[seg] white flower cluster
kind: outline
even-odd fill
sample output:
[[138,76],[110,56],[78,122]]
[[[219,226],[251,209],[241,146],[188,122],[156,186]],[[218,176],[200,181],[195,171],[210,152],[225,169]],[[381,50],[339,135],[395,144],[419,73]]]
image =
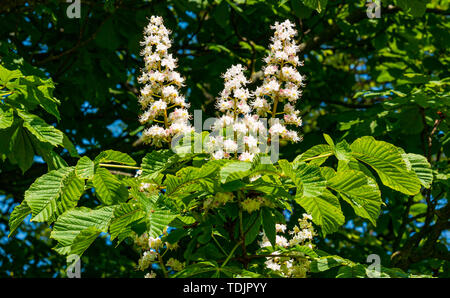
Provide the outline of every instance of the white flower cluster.
[[[306,275],[309,270],[310,262],[303,253],[296,251],[289,252],[289,255],[281,254],[280,250],[272,253],[273,257],[267,257],[265,263],[265,267],[285,277],[306,277]],[[285,248],[293,247],[297,245],[302,245],[314,248],[312,242],[313,238],[316,234],[311,223],[312,217],[308,214],[303,214],[303,217],[299,219],[299,225],[294,227],[292,231],[288,231],[288,233],[292,238],[288,240],[284,235],[276,235],[276,245]],[[276,224],[276,232],[279,233],[285,234],[287,226],[283,224]],[[262,241],[259,243],[261,247],[266,247],[271,246],[271,244],[267,237],[263,235]]]
[[[275,33],[271,40],[270,53],[264,60],[266,64],[264,68],[264,78],[262,86],[258,87],[254,92],[255,98],[251,105],[259,116],[266,117],[269,113],[271,117],[269,133],[272,138],[276,136],[289,141],[296,142],[301,141],[301,137],[294,130],[290,130],[284,125],[294,125],[298,127],[302,125],[302,121],[299,115],[299,111],[295,109],[295,104],[303,92],[298,88],[304,85],[304,77],[297,71],[297,67],[304,65],[299,60],[297,53],[299,49],[295,42],[294,38],[298,32],[294,29],[295,25],[288,20],[281,23],[277,22],[270,28],[275,29]],[[281,122],[277,116],[283,115]]]
[[171,46],[171,42],[169,38],[170,31],[163,24],[162,17],[152,16],[148,25],[144,31],[145,38],[140,44],[145,47],[141,52],[145,62],[145,67],[142,72],[142,75],[138,78],[138,82],[145,85],[141,88],[139,101],[145,112],[141,115],[139,120],[143,124],[150,122],[154,124],[143,132],[144,141],[151,143],[156,146],[160,146],[164,142],[169,142],[175,136],[182,133],[188,133],[192,131],[192,127],[189,124],[190,115],[187,109],[189,106],[184,96],[179,93],[179,89],[183,86],[184,80],[179,73],[175,71],[177,60],[168,51]]
[[219,159],[230,158],[233,154],[236,158],[239,152],[239,160],[244,161],[252,161],[256,154],[260,152],[258,144],[258,133],[260,137],[266,132],[266,128],[257,115],[252,115],[249,100],[253,94],[246,88],[248,81],[243,73],[245,69],[241,64],[231,66],[223,76],[225,81],[224,88],[216,103],[216,109],[224,114],[216,120],[212,128],[212,132],[206,145],[206,150],[211,153],[212,159]]
[[[148,268],[153,264],[158,262],[164,252],[162,252],[163,249],[168,250],[173,250],[178,248],[177,243],[172,244],[168,242],[163,242],[161,237],[149,237],[147,233],[145,233],[140,236],[134,238],[134,243],[140,247],[143,253],[140,259],[139,258],[137,269],[144,271]],[[168,266],[171,264],[172,269],[175,270],[183,267],[184,265],[178,262],[174,259],[169,259]],[[156,273],[152,271],[144,276],[147,278],[151,278],[156,277]],[[166,228],[163,232],[163,234],[167,234]]]
[[[273,26],[275,33],[270,46],[270,54],[265,58],[264,79],[262,86],[258,87],[253,93],[246,88],[248,81],[243,73],[245,69],[241,64],[234,65],[224,73],[225,86],[216,103],[216,109],[224,114],[214,123],[212,129],[214,133],[207,143],[207,151],[211,153],[212,159],[221,159],[235,157],[240,153],[239,160],[246,161],[251,161],[261,150],[259,145],[266,140],[269,134],[272,141],[279,138],[297,143],[301,138],[295,130],[288,129],[286,125],[302,126],[302,122],[299,111],[295,109],[295,105],[301,94],[300,88],[303,84],[304,77],[297,71],[297,67],[302,65],[297,55],[298,47],[295,43],[294,37],[297,33],[291,21],[287,20],[282,23],[277,23]],[[269,117],[269,130],[260,117]]]

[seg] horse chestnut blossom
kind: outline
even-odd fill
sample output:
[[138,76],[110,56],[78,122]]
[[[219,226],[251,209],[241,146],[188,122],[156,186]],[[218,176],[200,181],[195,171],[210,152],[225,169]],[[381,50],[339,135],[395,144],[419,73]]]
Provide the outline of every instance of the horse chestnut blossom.
[[139,119],[142,124],[149,123],[154,124],[143,132],[143,140],[156,146],[161,146],[163,142],[170,142],[173,137],[179,134],[189,133],[193,130],[188,121],[191,117],[187,109],[189,106],[184,97],[180,92],[180,88],[183,86],[184,80],[179,73],[175,71],[177,60],[168,51],[171,46],[171,42],[169,38],[170,31],[164,26],[162,18],[157,16],[152,16],[148,25],[144,31],[144,40],[140,43],[145,48],[140,52],[144,58],[145,66],[140,77],[138,78],[138,82],[145,85],[141,88],[140,93],[139,101],[143,109],[146,109]]
[[[297,277],[295,278],[305,277],[310,268],[310,262],[302,252],[291,252],[289,256],[282,255],[280,251],[276,251],[272,253],[273,256],[267,258],[264,264],[266,268],[276,272],[280,275],[286,277]],[[275,241],[277,246],[285,248],[293,247],[297,245],[309,246],[312,250],[314,247],[312,243],[313,237],[317,235],[311,223],[312,218],[311,215],[305,213],[302,218],[298,219],[299,226],[294,226],[292,230],[287,232],[291,236],[289,240],[284,235],[276,235]],[[267,237],[264,234],[262,240],[259,244],[262,248],[271,246],[271,244]],[[276,224],[276,232],[285,234],[287,227],[283,224]]]
[[213,159],[221,159],[233,157],[233,155],[242,161],[252,161],[256,154],[261,152],[258,146],[257,133],[264,134],[265,130],[265,126],[259,119],[258,115],[251,115],[252,110],[249,104],[249,100],[253,94],[245,87],[249,82],[243,73],[245,69],[240,63],[229,68],[223,75],[224,81],[224,88],[216,102],[216,109],[224,114],[216,120],[212,127],[212,133],[206,145],[207,152],[210,152]]
[[[294,24],[287,20],[281,23],[277,22],[271,28],[276,30],[271,40],[269,55],[264,60],[266,64],[263,70],[264,78],[262,86],[258,87],[253,94],[255,98],[251,104],[257,115],[264,117],[271,116],[269,133],[272,138],[276,136],[289,141],[297,142],[302,140],[295,130],[290,130],[284,125],[294,125],[297,127],[302,125],[302,121],[299,115],[299,111],[295,109],[295,104],[303,92],[299,88],[304,86],[304,77],[297,71],[297,67],[304,65],[299,60],[297,53],[299,49],[294,38],[298,34],[294,28]],[[283,114],[282,121],[277,117]],[[284,107],[280,108],[281,104]]]

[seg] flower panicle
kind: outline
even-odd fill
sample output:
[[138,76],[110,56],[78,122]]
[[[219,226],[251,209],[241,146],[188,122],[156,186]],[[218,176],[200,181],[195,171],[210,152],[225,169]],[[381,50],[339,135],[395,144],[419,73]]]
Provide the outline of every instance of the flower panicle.
[[188,111],[189,105],[184,97],[180,92],[180,88],[184,86],[184,78],[176,71],[177,61],[169,52],[171,45],[171,41],[169,37],[171,32],[164,26],[162,17],[157,16],[152,16],[148,25],[144,30],[144,39],[140,45],[144,47],[141,52],[144,60],[145,66],[140,77],[138,78],[138,82],[143,85],[140,91],[139,101],[144,112],[138,119],[143,124],[152,123],[152,126],[144,130],[143,135],[144,141],[152,144],[156,146],[160,146],[165,142],[169,142],[176,134],[192,132],[192,128],[187,121],[192,118]]

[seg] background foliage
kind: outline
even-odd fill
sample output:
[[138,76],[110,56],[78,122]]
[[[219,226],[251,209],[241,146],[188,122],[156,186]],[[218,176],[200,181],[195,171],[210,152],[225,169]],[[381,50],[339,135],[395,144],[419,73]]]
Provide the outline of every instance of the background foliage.
[[[173,29],[174,49],[179,59],[180,71],[186,77],[187,95],[193,109],[202,109],[205,117],[212,116],[215,97],[222,88],[221,74],[233,63],[242,63],[248,66],[255,84],[263,77],[259,73],[273,22],[288,18],[297,24],[299,42],[305,65],[300,71],[307,76],[307,85],[299,106],[302,111],[304,142],[281,149],[283,159],[291,160],[314,145],[323,143],[323,132],[336,140],[346,139],[349,143],[366,134],[403,148],[406,152],[424,155],[432,165],[434,178],[431,188],[415,196],[410,196],[381,187],[384,205],[376,226],[354,215],[350,207],[343,206],[346,222],[341,229],[318,242],[319,249],[365,264],[367,255],[374,253],[381,255],[382,265],[441,277],[448,276],[448,235],[450,208],[448,204],[450,138],[448,128],[449,87],[449,30],[447,1],[382,1],[381,19],[368,19],[364,1],[320,1],[300,0],[278,1],[82,1],[80,20],[67,18],[65,1],[17,1],[5,2],[1,4],[0,65],[0,208],[0,276],[65,276],[65,259],[52,251],[55,241],[49,239],[50,229],[45,225],[27,222],[21,225],[16,236],[8,239],[8,219],[14,207],[24,199],[24,192],[38,177],[61,164],[75,166],[79,153],[93,159],[106,148],[128,153],[138,162],[152,149],[138,141],[140,136],[137,75],[143,64],[139,54],[142,31],[150,15],[163,15],[167,27]],[[100,237],[83,257],[83,276],[133,276],[138,254],[126,240],[115,249],[108,237]],[[84,205],[95,204],[94,195],[84,194],[81,199]],[[13,116],[10,107],[18,108],[23,112]]]

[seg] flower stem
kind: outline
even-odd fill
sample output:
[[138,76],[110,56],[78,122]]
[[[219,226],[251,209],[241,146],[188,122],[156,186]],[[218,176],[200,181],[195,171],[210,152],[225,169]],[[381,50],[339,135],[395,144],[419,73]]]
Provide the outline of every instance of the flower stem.
[[315,156],[310,158],[305,159],[302,161],[308,161],[320,158],[327,157],[333,155],[333,153],[327,153],[327,154]]
[[158,254],[158,260],[162,270],[165,277],[168,278],[168,273],[166,269],[162,258],[160,254]]
[[131,169],[138,170],[142,169],[140,167],[130,166],[123,165],[109,164],[101,163],[98,165],[104,167],[118,168]]
[[230,253],[227,258],[221,266],[222,269],[228,262],[231,258],[237,248],[241,245],[241,241],[239,241],[234,247]]

